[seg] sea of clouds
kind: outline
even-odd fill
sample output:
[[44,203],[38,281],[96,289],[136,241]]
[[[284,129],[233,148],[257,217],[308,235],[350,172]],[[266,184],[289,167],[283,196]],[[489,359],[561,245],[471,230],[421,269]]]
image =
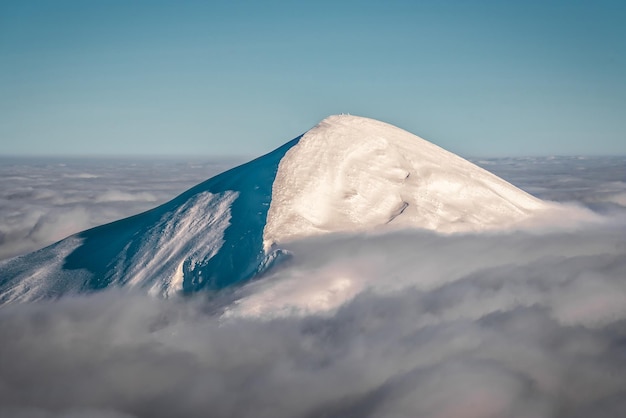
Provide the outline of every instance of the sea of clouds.
[[[237,290],[215,296],[159,299],[120,290],[29,304],[14,304],[0,308],[0,417],[409,417],[618,417],[626,414],[626,272],[626,158],[559,158],[477,160],[481,165],[539,197],[592,209],[603,216],[603,221],[540,230],[443,236],[423,231],[405,231],[374,235],[335,235],[293,242],[287,248],[294,256],[266,276]],[[124,187],[125,175],[102,180],[92,198],[79,201],[87,213],[114,204],[99,197],[110,191],[142,197],[142,192],[158,196],[151,205],[179,193],[164,185],[170,180],[185,188],[197,181],[190,167],[167,162],[171,166],[147,170]],[[47,171],[50,191],[59,196],[71,196],[71,183],[81,197],[89,193],[87,184],[65,176],[66,166]],[[39,204],[37,198],[27,194],[20,198],[24,204]],[[143,210],[130,198],[127,203],[134,211]],[[76,172],[100,175],[86,166]]]

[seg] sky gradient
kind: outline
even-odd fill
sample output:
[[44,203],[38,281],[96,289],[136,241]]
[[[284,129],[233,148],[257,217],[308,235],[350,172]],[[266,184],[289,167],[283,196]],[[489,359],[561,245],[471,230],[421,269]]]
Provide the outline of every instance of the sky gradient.
[[464,156],[547,155],[626,155],[626,3],[622,1],[541,1],[513,2],[491,1],[288,2],[226,1],[32,1],[0,2],[0,155],[260,155],[295,137],[329,115],[343,112],[379,119],[401,127]]

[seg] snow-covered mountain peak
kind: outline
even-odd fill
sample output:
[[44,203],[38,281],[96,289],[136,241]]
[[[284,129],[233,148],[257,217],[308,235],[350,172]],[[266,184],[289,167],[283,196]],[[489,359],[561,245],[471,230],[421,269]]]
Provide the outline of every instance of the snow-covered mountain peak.
[[111,287],[142,288],[159,295],[218,290],[247,282],[279,263],[288,252],[280,245],[294,239],[333,232],[365,232],[404,228],[421,228],[446,233],[506,228],[526,220],[534,220],[537,214],[553,207],[456,155],[397,127],[371,119],[348,115],[335,115],[325,119],[312,129],[268,154],[209,179],[150,211],[84,231],[33,253],[0,262],[0,304],[95,291]]
[[300,237],[331,232],[355,232],[385,228],[411,227],[428,229],[446,233],[481,230],[508,227],[527,218],[530,214],[548,207],[545,203],[470,162],[398,127],[372,119],[349,115],[334,115],[325,119],[302,136],[299,142],[287,152],[279,164],[264,232],[264,244],[266,251],[274,244]]

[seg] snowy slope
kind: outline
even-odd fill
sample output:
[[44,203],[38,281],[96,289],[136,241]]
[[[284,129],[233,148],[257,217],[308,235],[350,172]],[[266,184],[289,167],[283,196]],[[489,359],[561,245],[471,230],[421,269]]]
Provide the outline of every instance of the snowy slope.
[[264,246],[268,250],[273,244],[300,237],[338,231],[362,231],[385,227],[416,227],[447,233],[508,227],[527,218],[533,213],[547,209],[549,205],[462,158],[395,126],[367,118],[347,115],[335,115],[327,118],[304,135],[296,146],[289,150],[280,163],[273,189],[272,200],[264,233]]
[[165,296],[182,291],[187,293],[205,289],[216,290],[249,279],[271,264],[280,251],[264,253],[262,233],[271,198],[271,189],[279,162],[287,150],[298,142],[298,137],[271,153],[205,181],[170,201],[150,211],[82,232],[36,252],[0,262],[0,303],[32,300],[69,294],[90,292],[113,286],[145,289],[151,293]]
[[[119,225],[115,223],[96,229],[95,241],[90,231],[66,239],[52,246],[23,257],[19,257],[7,262],[2,270],[4,274],[16,276],[20,280],[13,280],[1,297],[8,300],[29,300],[52,295],[73,293],[115,285],[147,287],[153,293],[166,295],[183,289],[183,269],[186,263],[194,264],[215,256],[224,243],[224,234],[229,225],[231,213],[230,208],[237,195],[236,193],[214,194],[202,191],[174,210],[164,212],[153,227],[147,229],[140,235],[135,232],[116,248],[113,234],[120,235],[116,230]],[[101,258],[97,250],[92,252],[92,260],[82,260],[81,247],[96,243],[104,252],[112,242],[116,252],[111,258]],[[139,224],[140,218],[128,218],[134,221],[123,225],[127,231],[133,231]],[[96,265],[104,261],[104,267]]]
[[82,232],[36,252],[0,263],[0,302],[32,300],[78,292],[89,292],[113,286],[139,288],[158,295],[220,289],[247,281],[267,269],[282,255],[281,244],[299,238],[333,232],[360,232],[412,227],[447,233],[510,227],[549,210],[552,206],[533,197],[503,180],[457,156],[397,127],[362,117],[340,115],[328,117],[308,132],[266,155],[207,180],[170,201],[150,211]]

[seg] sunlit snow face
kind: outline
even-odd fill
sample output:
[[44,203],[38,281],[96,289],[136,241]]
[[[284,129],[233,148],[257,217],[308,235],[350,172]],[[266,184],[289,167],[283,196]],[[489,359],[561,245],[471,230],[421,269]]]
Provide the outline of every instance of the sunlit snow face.
[[580,208],[569,206],[565,212],[562,206],[543,201],[482,168],[413,134],[391,125],[371,119],[346,115],[334,115],[325,119],[302,136],[298,143],[287,152],[280,162],[272,190],[272,202],[269,208],[263,235],[266,251],[276,243],[281,244],[294,239],[339,232],[352,233],[411,228],[427,229],[441,233],[457,233],[508,229],[519,226],[527,227],[547,218],[549,223],[563,223],[564,218],[593,218],[593,214]]

